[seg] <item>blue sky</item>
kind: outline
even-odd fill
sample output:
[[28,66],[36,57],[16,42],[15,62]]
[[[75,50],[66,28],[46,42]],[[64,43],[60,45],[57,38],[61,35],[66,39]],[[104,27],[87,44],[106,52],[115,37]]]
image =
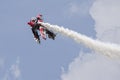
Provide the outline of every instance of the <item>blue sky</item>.
[[1,25],[0,34],[1,38],[0,43],[0,79],[3,80],[7,80],[6,77],[10,80],[13,79],[11,80],[18,78],[18,80],[41,80],[39,79],[46,80],[60,80],[60,79],[62,72],[61,68],[64,67],[65,71],[67,71],[69,65],[75,58],[79,56],[80,50],[84,52],[90,52],[89,49],[88,49],[81,45],[79,45],[72,40],[58,34],[55,41],[48,39],[46,41],[42,40],[40,45],[35,42],[30,28],[27,24],[27,23],[31,17],[35,16],[40,13],[42,13],[44,18],[44,22],[48,22],[49,23],[54,24],[65,27],[86,35],[93,38],[96,38],[96,31],[94,30],[94,26],[95,22],[91,16],[89,12],[90,8],[95,0],[57,0],[51,0],[53,1],[47,0],[48,1],[42,0],[36,0],[32,1],[28,0],[18,0],[20,1],[13,0],[7,1],[9,0],[1,0],[0,3],[0,8],[1,12],[0,19]]
[[[84,48],[80,45],[78,45],[68,38],[64,38],[64,37],[58,34],[55,41],[47,39],[46,41],[42,40],[41,41],[41,45],[39,45],[34,41],[33,36],[29,27],[27,23],[31,17],[35,16],[40,13],[42,13],[44,18],[44,21],[52,24],[56,24],[62,26],[64,26],[77,31],[93,37],[96,36],[92,33],[95,33],[92,27],[93,27],[93,21],[88,13],[89,7],[90,5],[91,7],[92,2],[88,0],[73,0],[75,1],[69,0],[59,0],[61,1],[54,0],[50,1],[40,0],[33,1],[27,0],[22,0],[18,1],[14,0],[9,1],[7,0],[1,0],[0,3],[1,16],[0,14],[1,21],[0,19],[1,25],[0,34],[1,38],[0,45],[1,43],[0,50],[0,54],[3,64],[3,68],[1,68],[2,72],[0,72],[0,78],[1,80],[4,76],[9,70],[10,66],[16,62],[17,57],[19,57],[20,63],[19,65],[21,73],[21,78],[24,80],[33,80],[37,79],[48,80],[56,80],[60,79],[61,71],[61,67],[65,67],[66,70],[68,66],[68,65],[75,57],[79,55],[79,50]],[[77,11],[72,11],[71,8],[75,6],[78,9],[81,4],[83,4],[82,8],[85,8],[84,14],[83,12],[82,14],[82,9],[80,11],[76,10]]]

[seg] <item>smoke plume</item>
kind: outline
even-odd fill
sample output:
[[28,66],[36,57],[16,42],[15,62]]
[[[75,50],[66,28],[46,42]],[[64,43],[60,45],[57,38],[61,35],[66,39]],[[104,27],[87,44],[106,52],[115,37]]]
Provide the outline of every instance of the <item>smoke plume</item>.
[[84,45],[89,48],[93,50],[97,53],[100,53],[107,56],[111,58],[116,58],[116,59],[120,58],[120,46],[112,43],[105,43],[98,40],[95,40],[86,36],[76,32],[72,30],[70,30],[66,28],[57,26],[58,25],[52,25],[48,23],[40,23],[50,30],[55,31],[53,32],[59,33],[65,36],[70,38],[79,43]]

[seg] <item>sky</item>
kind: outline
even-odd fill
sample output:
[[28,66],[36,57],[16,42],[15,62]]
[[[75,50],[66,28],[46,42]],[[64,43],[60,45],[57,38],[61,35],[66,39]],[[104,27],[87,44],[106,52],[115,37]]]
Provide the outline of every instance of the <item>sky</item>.
[[32,1],[28,0],[22,0],[18,1],[14,0],[6,1],[8,0],[1,0],[0,3],[0,8],[1,12],[0,19],[1,25],[0,34],[1,38],[0,43],[0,80],[38,80],[42,79],[43,80],[119,80],[120,78],[120,65],[119,61],[114,60],[107,58],[103,55],[97,54],[84,46],[76,43],[72,40],[57,33],[56,40],[52,40],[48,39],[46,41],[41,39],[41,43],[40,45],[35,42],[30,28],[27,24],[31,17],[35,16],[40,13],[43,14],[44,22],[61,26],[68,28],[83,34],[94,39],[98,39],[105,42],[109,42],[113,43],[120,44],[119,31],[120,33],[120,22],[119,24],[120,18],[120,5],[120,1],[118,0],[62,0],[58,0],[60,1],[54,0],[51,1],[39,0]]

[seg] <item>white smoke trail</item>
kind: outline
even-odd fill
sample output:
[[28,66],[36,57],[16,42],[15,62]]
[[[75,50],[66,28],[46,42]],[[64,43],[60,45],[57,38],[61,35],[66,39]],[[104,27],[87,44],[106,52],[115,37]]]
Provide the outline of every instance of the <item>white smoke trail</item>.
[[115,44],[106,43],[96,40],[93,39],[81,34],[76,32],[72,30],[66,29],[68,28],[65,29],[64,27],[60,27],[56,25],[52,25],[48,23],[40,23],[43,25],[47,28],[56,32],[57,33],[61,33],[63,35],[73,39],[74,40],[79,43],[85,44],[84,45],[98,53],[104,54],[105,55],[111,58],[113,58],[120,59],[120,46]]

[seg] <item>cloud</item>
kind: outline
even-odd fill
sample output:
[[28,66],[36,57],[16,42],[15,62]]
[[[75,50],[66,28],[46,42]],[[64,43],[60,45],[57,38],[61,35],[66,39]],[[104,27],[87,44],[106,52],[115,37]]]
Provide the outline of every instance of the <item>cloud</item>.
[[120,67],[119,69],[120,65],[120,64],[115,64],[115,62],[106,58],[103,57],[103,56],[96,54],[91,54],[81,53],[79,54],[84,54],[86,55],[81,55],[77,57],[74,61],[70,63],[69,67],[67,72],[64,71],[64,72],[61,77],[62,79],[63,80],[119,80],[120,78]]
[[79,13],[80,7],[78,4],[74,3],[71,3],[69,4],[70,8],[69,6],[69,11],[72,15],[73,14]]
[[97,33],[96,35],[98,39],[105,41],[113,42],[115,43],[119,43],[120,45],[120,36],[119,38],[120,30],[120,21],[119,23],[120,19],[120,0],[96,0],[93,5],[90,11],[91,16],[92,16],[95,21],[95,29]]
[[67,4],[67,9],[65,9],[65,13],[70,16],[74,16],[76,15],[79,16],[77,15],[82,16],[88,15],[89,7],[91,4],[91,2],[94,0],[88,1],[90,0],[86,1],[72,1]]
[[16,79],[17,79],[21,76],[21,72],[19,66],[20,61],[18,57],[16,63],[12,65],[10,69],[11,73],[14,77]]
[[21,71],[19,67],[20,61],[19,57],[18,57],[15,64],[12,64],[10,68],[8,70],[6,69],[7,70],[5,74],[2,79],[3,80],[19,80],[21,76]]
[[[81,52],[79,56],[73,61],[69,64],[68,71],[63,71],[63,72],[61,76],[61,80],[120,80],[120,61],[116,61],[105,58],[105,57],[98,54],[92,53],[87,53]],[[120,0],[95,0],[95,1],[92,6],[90,10],[90,13],[95,22],[95,30],[97,34],[96,35],[97,38],[101,40],[106,41],[118,43],[120,44],[120,40],[119,36],[120,32]],[[80,55],[83,54],[85,55]]]

